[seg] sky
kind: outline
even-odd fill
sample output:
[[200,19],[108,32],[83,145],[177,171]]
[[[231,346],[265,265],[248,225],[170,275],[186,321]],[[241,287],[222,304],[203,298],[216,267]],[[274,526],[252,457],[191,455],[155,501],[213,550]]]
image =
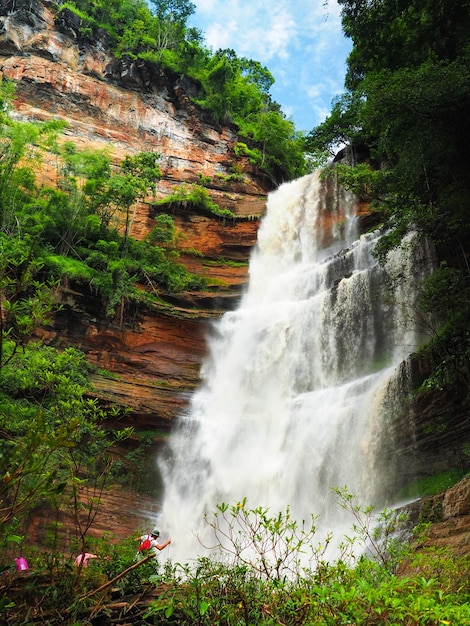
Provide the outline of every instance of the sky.
[[351,42],[342,35],[339,9],[336,0],[191,0],[196,7],[195,13],[188,20],[188,26],[198,28],[202,33],[206,45],[214,51],[229,48],[234,49],[238,57],[245,57],[259,62],[271,72],[276,81],[269,91],[273,100],[280,104],[284,114],[293,121],[297,130],[309,131],[323,121],[330,111],[333,98],[343,92],[346,69],[346,60],[351,48]]

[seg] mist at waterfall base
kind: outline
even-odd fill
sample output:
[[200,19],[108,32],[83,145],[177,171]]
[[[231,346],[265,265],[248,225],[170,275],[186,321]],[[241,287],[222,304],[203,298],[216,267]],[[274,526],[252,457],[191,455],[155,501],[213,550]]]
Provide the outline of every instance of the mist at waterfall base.
[[[249,284],[237,310],[225,314],[212,325],[208,354],[201,371],[202,384],[192,397],[187,413],[181,416],[158,463],[164,480],[164,496],[157,524],[172,540],[170,560],[184,563],[209,554],[204,547],[215,544],[213,533],[204,520],[205,512],[210,520],[220,503],[234,505],[246,498],[246,508],[266,507],[274,517],[288,508],[292,517],[300,522],[316,516],[318,543],[331,531],[338,544],[353,522],[339,505],[333,488],[347,488],[363,505],[383,505],[387,485],[393,483],[393,467],[384,462],[382,432],[386,431],[384,401],[390,405],[390,390],[399,365],[421,342],[418,330],[410,315],[424,262],[421,250],[410,240],[403,250],[393,252],[385,268],[381,268],[371,253],[380,235],[376,232],[358,237],[357,200],[331,183],[323,182],[318,172],[282,185],[270,195],[249,265]],[[387,287],[391,279],[397,285],[392,295]]]

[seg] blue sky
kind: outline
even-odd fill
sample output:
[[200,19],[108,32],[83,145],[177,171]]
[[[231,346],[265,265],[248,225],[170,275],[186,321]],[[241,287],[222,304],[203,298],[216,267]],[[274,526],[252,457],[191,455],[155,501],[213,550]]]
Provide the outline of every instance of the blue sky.
[[297,130],[310,130],[324,120],[330,111],[332,99],[343,91],[347,57],[352,45],[342,34],[339,8],[335,0],[191,0],[196,7],[195,13],[188,19],[188,25],[200,29],[206,43],[214,52],[220,48],[233,48],[239,57],[246,57],[259,62],[270,70],[276,81],[270,91],[274,100],[280,104],[287,117],[293,120]]

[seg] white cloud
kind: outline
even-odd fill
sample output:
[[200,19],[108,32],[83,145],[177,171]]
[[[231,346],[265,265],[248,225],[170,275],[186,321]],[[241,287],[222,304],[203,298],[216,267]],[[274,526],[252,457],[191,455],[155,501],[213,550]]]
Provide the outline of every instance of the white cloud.
[[314,84],[310,85],[305,85],[303,89],[306,93],[310,99],[314,99],[322,95],[324,91],[323,85],[317,84]]
[[219,4],[219,0],[193,0],[193,4],[196,6],[196,10],[200,13],[205,13],[209,15],[213,14],[215,10],[217,4]]
[[317,120],[316,124],[320,124],[322,122],[327,118],[331,111],[331,109],[329,108],[315,105],[313,108],[316,116]]
[[283,112],[287,119],[292,119],[295,111],[293,106],[284,106],[283,108]]
[[232,21],[223,25],[217,22],[210,24],[205,32],[205,41],[214,51],[218,49],[232,48],[233,47],[232,43],[236,36],[239,27],[235,21]]
[[[275,57],[286,59],[289,55],[288,49],[292,42],[297,36],[297,28],[295,18],[287,11],[281,8],[275,11],[269,10],[264,2],[258,3],[247,0],[237,0],[227,3],[220,0],[198,0],[197,4],[202,13],[207,13],[207,17],[199,16],[203,21],[207,21],[206,25],[199,26],[203,32],[206,43],[214,50],[227,47],[233,48],[242,56],[247,56],[264,63]],[[215,17],[210,18],[209,13]]]

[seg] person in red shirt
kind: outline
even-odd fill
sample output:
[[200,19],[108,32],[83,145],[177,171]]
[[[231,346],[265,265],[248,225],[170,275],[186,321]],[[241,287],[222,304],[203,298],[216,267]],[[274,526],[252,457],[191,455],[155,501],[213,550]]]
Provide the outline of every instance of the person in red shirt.
[[140,541],[139,552],[146,554],[150,549],[157,555],[158,551],[161,551],[171,543],[171,539],[168,539],[165,543],[161,544],[158,543],[158,538],[160,533],[156,528],[148,534],[143,535],[137,539]]

